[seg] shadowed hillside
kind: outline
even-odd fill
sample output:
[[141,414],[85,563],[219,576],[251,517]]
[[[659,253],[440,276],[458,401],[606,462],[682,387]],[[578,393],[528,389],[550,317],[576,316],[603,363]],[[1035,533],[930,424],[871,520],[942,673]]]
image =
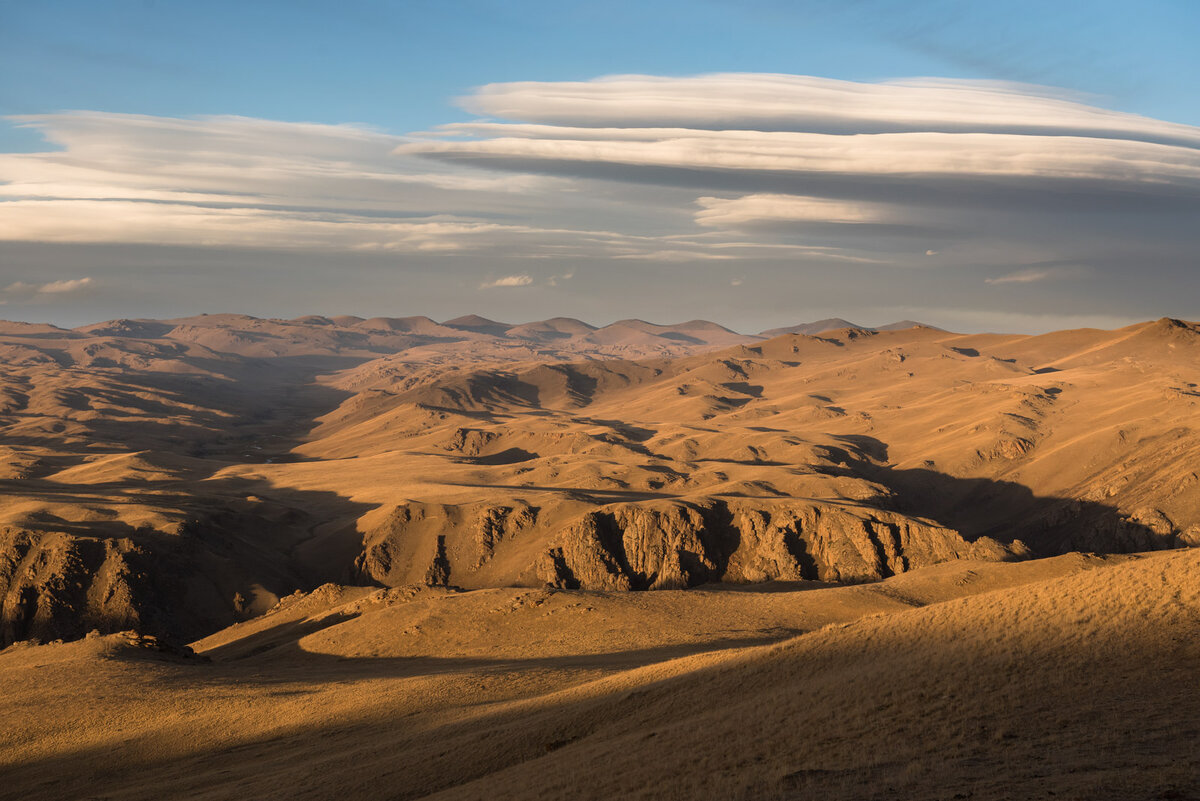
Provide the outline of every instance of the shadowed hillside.
[[471,316],[440,324],[426,318],[303,318],[290,322],[213,314],[177,321],[117,321],[71,330],[9,324],[3,334],[4,505],[0,510],[0,640],[47,639],[130,628],[187,641],[262,611],[286,594],[331,582],[391,587],[420,583],[475,588],[515,586],[605,590],[665,589],[772,580],[863,583],[953,559],[1011,560],[1083,550],[1114,554],[1200,543],[1200,442],[1192,428],[1200,378],[1197,326],[1167,319],[1114,331],[1080,330],[1038,336],[958,335],[919,325],[885,331],[851,328],[725,345],[741,336],[703,320],[667,327],[630,319],[601,329],[564,318],[514,326]]
[[[23,798],[291,798],[586,799],[852,799],[939,798],[1193,799],[1200,790],[1196,694],[1200,609],[1195,578],[1200,550],[1105,558],[1074,555],[1014,564],[952,562],[854,588],[810,584],[642,593],[567,592],[550,589],[490,589],[463,593],[418,586],[384,590],[332,586],[285,599],[271,612],[194,644],[199,656],[185,655],[134,635],[97,636],[66,645],[18,646],[0,652],[5,728],[0,734],[0,767],[7,791]],[[82,728],[64,699],[86,706],[94,723]]]

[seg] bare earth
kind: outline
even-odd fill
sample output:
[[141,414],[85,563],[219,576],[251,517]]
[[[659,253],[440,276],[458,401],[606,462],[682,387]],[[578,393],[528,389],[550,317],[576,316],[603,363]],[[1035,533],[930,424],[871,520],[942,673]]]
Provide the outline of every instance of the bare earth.
[[284,321],[217,315],[173,321],[117,321],[73,330],[0,322],[0,798],[1130,798],[1200,798],[1200,549],[1200,433],[1200,325],[1165,319],[1114,331],[1080,330],[1037,336],[961,335],[921,326],[734,333],[702,320],[668,327],[631,320],[598,329],[564,318],[515,326],[484,320],[313,318]]

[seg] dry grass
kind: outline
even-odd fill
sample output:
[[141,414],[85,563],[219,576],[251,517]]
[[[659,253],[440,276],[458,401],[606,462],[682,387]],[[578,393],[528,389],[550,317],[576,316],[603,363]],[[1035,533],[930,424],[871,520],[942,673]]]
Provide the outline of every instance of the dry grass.
[[[1110,561],[1067,557],[1045,563],[943,566],[893,579],[912,595],[940,598],[926,606],[899,605],[885,585],[768,593],[550,593],[536,606],[531,591],[417,592],[381,597],[329,589],[198,644],[217,660],[207,664],[156,657],[103,637],[60,646],[19,646],[0,653],[5,729],[0,740],[6,793],[24,798],[491,798],[535,799],[1193,798],[1200,789],[1197,750],[1200,666],[1200,552],[1184,550]],[[731,644],[728,629],[753,639],[752,619],[768,637],[788,628],[810,631],[769,645]],[[970,569],[982,582],[960,582]]]

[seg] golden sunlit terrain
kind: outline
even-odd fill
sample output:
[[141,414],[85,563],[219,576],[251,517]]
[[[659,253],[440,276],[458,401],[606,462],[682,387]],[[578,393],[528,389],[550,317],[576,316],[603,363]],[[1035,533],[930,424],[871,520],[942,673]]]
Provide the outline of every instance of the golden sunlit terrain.
[[71,330],[12,322],[0,326],[0,706],[0,798],[489,798],[536,799],[1200,798],[1200,528],[1200,325],[1174,320],[1039,335],[958,334],[907,322],[872,330],[832,321],[745,337],[704,320],[666,327],[629,319],[600,329],[566,317],[515,326],[484,319],[309,317],[289,321],[214,314],[180,320],[121,320]]

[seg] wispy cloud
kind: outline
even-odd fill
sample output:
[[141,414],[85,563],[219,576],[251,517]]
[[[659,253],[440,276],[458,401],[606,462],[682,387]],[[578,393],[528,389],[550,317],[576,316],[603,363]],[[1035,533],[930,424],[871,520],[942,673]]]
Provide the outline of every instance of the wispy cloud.
[[11,299],[30,300],[47,299],[47,296],[61,296],[80,292],[93,288],[96,282],[90,277],[58,280],[39,284],[20,281],[11,283],[0,289],[0,303],[5,303]]
[[1056,266],[1041,268],[1032,268],[1015,271],[1003,275],[985,278],[984,283],[994,285],[1035,283],[1050,280],[1062,279],[1079,275],[1083,273],[1082,269],[1072,266]]
[[753,194],[734,198],[700,197],[696,202],[702,209],[695,214],[696,222],[702,226],[718,228],[740,228],[752,225],[777,222],[809,222],[854,223],[884,222],[894,218],[894,211],[890,216],[887,210],[867,204],[812,197],[775,194]]
[[93,283],[93,279],[89,277],[83,278],[55,281],[43,284],[38,287],[37,291],[41,293],[52,294],[59,294],[75,292],[90,287]]
[[504,276],[496,279],[484,282],[480,284],[480,289],[525,287],[534,284],[533,278],[527,274],[514,275]]
[[510,220],[514,196],[537,194],[541,200],[561,182],[537,175],[515,176],[444,166],[391,153],[405,138],[356,126],[288,123],[238,117],[165,118],[93,111],[9,118],[38,130],[62,150],[36,153],[0,154],[0,240],[174,244],[224,247],[370,249],[422,252],[490,247],[505,239],[527,239],[539,226]]
[[1052,277],[1052,273],[1045,270],[1034,270],[1012,273],[997,277],[986,278],[985,283],[994,285],[1016,283],[1022,284],[1029,283],[1040,282]]

